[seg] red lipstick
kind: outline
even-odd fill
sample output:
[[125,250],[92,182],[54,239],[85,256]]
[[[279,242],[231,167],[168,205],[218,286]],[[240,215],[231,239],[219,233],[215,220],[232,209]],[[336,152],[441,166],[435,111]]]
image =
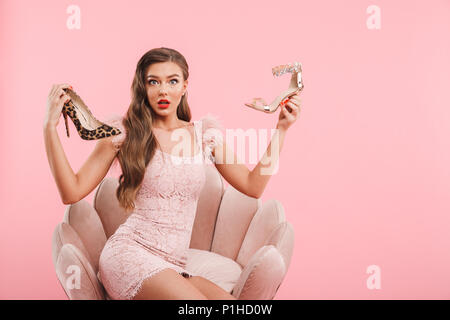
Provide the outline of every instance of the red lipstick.
[[158,106],[161,108],[168,108],[170,104],[170,102],[166,99],[162,99],[158,101]]

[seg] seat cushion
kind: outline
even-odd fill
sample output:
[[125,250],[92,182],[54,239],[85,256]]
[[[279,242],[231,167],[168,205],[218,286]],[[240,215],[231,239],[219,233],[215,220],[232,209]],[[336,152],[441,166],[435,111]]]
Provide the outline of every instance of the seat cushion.
[[241,274],[242,270],[241,266],[238,263],[231,259],[220,255],[216,253],[208,251],[188,248],[186,269],[196,275],[201,276],[211,281],[222,288],[227,292],[231,293]]

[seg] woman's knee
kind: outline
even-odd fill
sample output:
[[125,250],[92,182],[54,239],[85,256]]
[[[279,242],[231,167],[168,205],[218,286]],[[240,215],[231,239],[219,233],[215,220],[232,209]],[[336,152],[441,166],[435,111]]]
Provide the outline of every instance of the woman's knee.
[[169,268],[166,268],[152,276],[145,279],[136,295],[133,298],[133,300],[151,300],[155,299],[162,300],[204,300],[208,298],[197,288],[193,285],[185,278],[174,270]]

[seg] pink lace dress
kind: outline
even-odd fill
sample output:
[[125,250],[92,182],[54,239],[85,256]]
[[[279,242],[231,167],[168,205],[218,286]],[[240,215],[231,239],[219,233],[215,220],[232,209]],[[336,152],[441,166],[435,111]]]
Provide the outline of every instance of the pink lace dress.
[[[210,152],[217,143],[221,143],[223,128],[218,120],[212,115],[207,115],[200,120],[193,122],[197,153],[191,157],[185,157],[175,156],[157,149],[154,156],[147,167],[142,185],[137,194],[135,202],[135,209],[126,220],[107,241],[100,256],[99,265],[99,278],[111,299],[131,299],[137,294],[144,280],[167,268],[173,269],[185,277],[196,275],[185,269],[187,258],[186,253],[189,246],[199,196],[205,181],[205,165],[214,163],[214,158]],[[113,143],[118,150],[126,135],[120,116],[113,116],[107,123],[120,128],[123,133],[113,138]]]

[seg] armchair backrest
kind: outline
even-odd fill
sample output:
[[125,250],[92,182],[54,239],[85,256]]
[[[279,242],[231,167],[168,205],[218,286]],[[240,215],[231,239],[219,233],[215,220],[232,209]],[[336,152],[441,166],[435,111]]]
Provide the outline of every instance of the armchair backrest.
[[[224,184],[221,176],[214,166],[208,165],[205,168],[206,180],[198,201],[196,216],[194,223],[190,245],[191,248],[210,251],[212,243],[217,216],[224,191]],[[121,224],[125,222],[128,216],[124,209],[120,206],[116,196],[116,191],[119,184],[118,179],[114,177],[106,177],[99,185],[96,191],[93,205],[103,225],[106,237],[109,238]]]

